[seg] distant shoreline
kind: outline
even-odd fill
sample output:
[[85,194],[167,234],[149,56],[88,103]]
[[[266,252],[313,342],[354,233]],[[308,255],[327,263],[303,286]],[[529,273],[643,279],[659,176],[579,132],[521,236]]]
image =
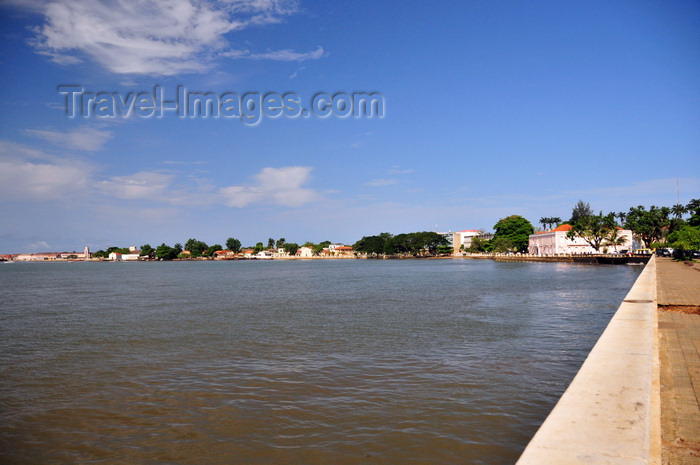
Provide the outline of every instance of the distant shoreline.
[[124,260],[120,261],[101,259],[61,259],[39,260],[4,260],[4,263],[43,263],[62,262],[66,263],[75,262],[105,263],[120,262],[158,262],[162,261],[183,262],[213,262],[236,261],[277,261],[314,260],[318,261],[333,260],[408,260],[463,259],[489,260],[505,262],[526,262],[559,263],[608,264],[646,264],[652,255],[614,255],[610,254],[590,255],[572,255],[544,256],[520,254],[467,254],[465,255],[433,256],[347,256],[325,257],[281,257],[262,259],[252,257],[248,258],[218,259],[189,259],[183,260],[179,259],[169,260]]

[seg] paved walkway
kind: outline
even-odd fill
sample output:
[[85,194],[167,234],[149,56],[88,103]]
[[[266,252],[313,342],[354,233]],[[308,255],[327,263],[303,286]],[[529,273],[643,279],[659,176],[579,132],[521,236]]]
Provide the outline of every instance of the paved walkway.
[[700,262],[691,267],[668,258],[657,257],[657,289],[660,365],[662,464],[670,465],[700,464],[700,314],[689,313],[693,307],[700,308]]

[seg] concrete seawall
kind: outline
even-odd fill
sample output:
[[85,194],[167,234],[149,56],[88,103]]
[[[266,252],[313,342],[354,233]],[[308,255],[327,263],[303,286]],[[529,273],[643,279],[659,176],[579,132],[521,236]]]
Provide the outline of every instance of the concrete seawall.
[[656,258],[651,258],[627,295],[570,385],[518,460],[517,465],[572,464],[660,464],[658,358],[656,328]]

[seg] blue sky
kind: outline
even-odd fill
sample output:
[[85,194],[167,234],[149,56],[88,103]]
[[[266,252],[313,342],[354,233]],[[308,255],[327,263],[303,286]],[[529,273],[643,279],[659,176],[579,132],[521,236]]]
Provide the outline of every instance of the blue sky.
[[[685,203],[700,196],[700,9],[698,2],[558,2],[455,1],[451,2],[292,2],[268,0],[191,1],[32,1],[0,2],[2,41],[0,47],[0,253],[76,250],[135,245],[185,242],[190,236],[213,245],[234,236],[247,245],[272,237],[297,242],[330,240],[352,244],[364,235],[431,230],[491,229],[499,219],[516,213],[536,224],[541,216],[568,217],[579,198],[598,211],[625,211],[630,207]],[[174,98],[179,85],[191,91],[215,93],[296,93],[306,108],[316,93],[376,92],[384,98],[384,116],[368,118],[328,116],[262,118],[255,126],[230,118],[180,118],[172,112],[160,118],[66,116],[61,84],[123,96],[162,88],[166,98]]]

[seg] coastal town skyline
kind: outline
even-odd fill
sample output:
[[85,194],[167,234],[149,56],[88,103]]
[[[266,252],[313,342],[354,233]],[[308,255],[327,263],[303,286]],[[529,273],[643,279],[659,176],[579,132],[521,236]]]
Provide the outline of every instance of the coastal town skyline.
[[[401,10],[360,0],[343,6],[321,2],[197,2],[173,0],[170,8],[127,1],[112,9],[105,2],[11,1],[2,2],[0,165],[0,254],[62,251],[160,243],[173,244],[193,236],[212,245],[232,236],[249,245],[269,237],[347,243],[381,232],[491,230],[500,219],[517,213],[535,224],[540,217],[567,217],[576,201],[583,199],[597,212],[620,212],[634,206],[674,206],[700,197],[700,177],[696,172],[700,134],[699,6],[693,2],[611,5],[603,1],[583,5],[450,2],[430,6],[408,1]],[[179,96],[211,94],[200,113],[189,113]],[[356,105],[356,96],[368,99],[370,115],[348,113],[342,105]]]

